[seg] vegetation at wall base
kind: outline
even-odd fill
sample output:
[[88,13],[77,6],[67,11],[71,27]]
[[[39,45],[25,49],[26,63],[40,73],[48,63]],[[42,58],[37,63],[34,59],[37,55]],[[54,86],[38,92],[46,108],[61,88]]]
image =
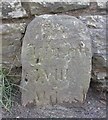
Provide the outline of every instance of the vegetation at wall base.
[[15,88],[18,87],[18,86],[13,83],[12,84],[12,80],[11,77],[12,79],[11,75],[8,75],[8,71],[7,70],[3,68],[4,69],[0,69],[0,107],[1,107],[7,110],[7,111],[11,111],[10,110],[12,106],[13,101],[12,100],[12,96],[14,96],[17,89]]

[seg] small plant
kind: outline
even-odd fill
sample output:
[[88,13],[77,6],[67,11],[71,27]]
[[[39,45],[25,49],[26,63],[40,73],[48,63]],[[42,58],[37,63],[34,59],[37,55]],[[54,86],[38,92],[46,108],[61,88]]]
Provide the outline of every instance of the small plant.
[[0,97],[0,103],[1,107],[3,107],[7,110],[9,111],[12,105],[12,87],[13,87],[10,81],[9,79],[8,81],[6,74],[7,76],[7,73],[5,69],[1,69],[3,70],[0,70],[0,92],[1,90]]
[[13,80],[14,78],[15,80],[16,76],[10,75],[8,71],[6,69],[2,69],[1,71],[0,69],[0,107],[2,107],[6,109],[8,111],[10,111],[10,109],[12,106],[13,100],[12,102],[12,97],[15,96],[16,93],[14,92],[18,92],[18,88],[20,88],[20,86],[14,83]]
[[19,85],[15,83],[14,84],[14,80],[18,77],[19,79],[20,75],[11,75],[11,72],[7,70],[4,68],[2,69],[0,69],[0,107],[2,107],[6,109],[8,111],[10,111],[11,106],[12,108],[12,103],[16,101],[11,100],[14,99],[12,98],[16,96],[16,94],[20,92],[19,89],[19,88],[25,90],[27,90],[23,88]]

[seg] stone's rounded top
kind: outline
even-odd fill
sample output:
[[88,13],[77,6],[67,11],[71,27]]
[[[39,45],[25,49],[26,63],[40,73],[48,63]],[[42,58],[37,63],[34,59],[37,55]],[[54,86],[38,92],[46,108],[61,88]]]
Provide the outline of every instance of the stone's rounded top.
[[[74,16],[65,15],[61,15],[53,14],[55,15],[47,14],[43,14],[45,15],[36,16],[35,19],[40,18],[49,19],[53,19],[58,18],[55,20],[62,19],[66,19],[64,20],[69,19],[76,19],[78,22],[78,19]],[[80,22],[81,22],[81,21],[80,20]]]
[[[33,23],[37,21],[38,19],[41,23],[43,20],[49,20],[47,19],[51,20],[51,22],[55,24],[56,23],[61,23],[61,25],[64,21],[65,22],[69,24],[74,23],[71,25],[75,25],[76,23],[80,25],[80,24],[86,27],[85,23],[84,25],[82,21],[78,19],[74,16],[66,15],[61,15],[53,14],[55,15],[47,14],[43,14],[45,15],[35,16],[35,17],[30,23],[28,26]],[[65,20],[71,20],[69,22]],[[55,23],[55,21],[56,21],[56,22]],[[76,25],[76,27],[77,27],[77,26]]]
[[47,18],[48,18],[52,16],[53,15],[47,14],[43,14],[45,15],[41,15],[38,17]]
[[[71,3],[77,2],[81,3],[84,2],[82,3],[89,2],[89,0],[28,0],[30,2],[41,2],[39,3],[44,2],[50,2],[51,3],[58,2]],[[22,0],[24,3],[26,0]]]
[[[86,42],[83,43],[86,44],[87,44],[88,41],[91,42],[90,35],[88,29],[84,23],[79,19],[74,16],[64,15],[54,15],[46,14],[44,15],[36,16],[29,24],[27,27],[27,31],[28,29],[27,34],[29,34],[32,38],[34,35],[34,38],[38,37],[35,35],[38,34],[34,31],[38,31],[41,36],[43,33],[44,35],[45,30],[48,26],[49,32],[50,33],[54,32],[52,30],[56,31],[55,36],[53,35],[54,37],[52,39],[55,37],[57,32],[62,31],[62,35],[63,33],[62,37],[67,38],[66,34],[69,34],[67,33],[68,31],[70,35],[70,31],[73,31],[74,36],[76,37],[76,35],[79,35],[81,40]],[[81,34],[84,34],[86,31],[86,35],[85,37]],[[50,35],[49,38],[51,38]],[[38,30],[37,29],[38,27]]]

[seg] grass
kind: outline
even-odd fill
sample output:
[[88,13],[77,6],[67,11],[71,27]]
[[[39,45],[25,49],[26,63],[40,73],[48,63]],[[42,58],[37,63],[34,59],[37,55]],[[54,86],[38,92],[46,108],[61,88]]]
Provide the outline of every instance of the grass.
[[9,79],[8,81],[6,74],[7,76],[7,73],[5,69],[1,69],[3,70],[0,70],[0,80],[1,78],[0,85],[0,89],[1,93],[0,94],[0,103],[1,107],[3,107],[7,110],[9,111],[12,105],[12,93],[11,95],[12,91],[12,87],[13,87],[10,81]]
[[11,111],[10,110],[12,106],[13,101],[12,100],[12,96],[15,95],[16,89],[17,91],[16,86],[18,89],[19,86],[13,83],[12,79],[14,79],[14,76],[12,76],[7,73],[10,73],[5,70],[7,69],[3,69],[1,70],[0,71],[0,107],[2,107],[6,109],[7,111]]

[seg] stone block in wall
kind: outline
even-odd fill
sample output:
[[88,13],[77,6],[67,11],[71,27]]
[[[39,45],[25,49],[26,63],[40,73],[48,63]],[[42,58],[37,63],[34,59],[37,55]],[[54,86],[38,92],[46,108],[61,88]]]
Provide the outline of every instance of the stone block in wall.
[[88,2],[76,2],[78,1],[74,2],[49,2],[45,1],[47,2],[29,2],[30,10],[32,15],[38,15],[48,13],[55,13],[64,12],[72,10],[81,9],[86,8],[90,5],[89,4]]
[[106,59],[106,49],[107,45],[106,38],[106,18],[108,18],[104,15],[105,16],[97,15],[92,15],[88,16],[80,16],[79,19],[81,20],[88,26],[92,40],[92,51],[93,55],[97,55],[98,54],[100,56],[102,56],[102,58]]
[[[89,16],[80,16],[79,19],[83,21],[88,27],[90,32],[90,34],[92,41],[92,50],[93,56],[97,56],[97,55],[102,57],[104,60],[104,64],[105,66],[106,56],[106,47],[108,46],[106,40],[106,18],[107,18],[106,16],[94,15],[95,16],[91,15]],[[102,64],[100,63],[102,66],[103,64],[102,62]]]
[[24,33],[25,28],[26,24],[24,23],[12,23],[8,24],[6,23],[1,25],[0,26],[0,34],[2,37],[2,63],[4,68],[9,69],[12,67],[13,69],[16,66],[17,67],[21,66],[21,41],[20,41],[22,37],[22,34],[20,33]]
[[95,62],[95,66],[100,67],[98,66],[103,67],[107,66],[106,65],[107,56],[105,55],[107,55],[106,52],[106,47],[108,46],[106,40],[106,29],[90,29],[90,33],[92,40],[92,50],[93,56],[98,56],[102,57],[103,61],[102,59],[101,62],[96,64]]
[[79,19],[85,23],[89,28],[100,29],[106,29],[106,15],[101,16],[103,15],[86,15],[84,16],[79,16]]
[[28,16],[24,8],[22,7],[21,2],[20,0],[2,0],[1,7],[2,5],[2,15],[0,17],[5,18],[18,18]]
[[69,102],[69,103],[78,101],[82,102],[85,100],[87,91],[88,91],[91,75],[91,41],[89,33],[87,28],[86,25],[76,18],[72,16],[64,15],[42,15],[40,16],[35,18],[28,26],[23,40],[22,53],[22,77],[21,86],[26,90],[22,90],[22,101],[23,105],[25,105],[34,101],[35,101],[37,105],[56,104],[65,102]]
[[106,6],[106,2],[99,2],[97,3],[98,5],[98,9],[106,9],[107,7]]
[[0,0],[0,18],[2,18],[2,2]]
[[107,9],[108,0],[97,0],[98,9]]
[[82,20],[88,27],[90,32],[90,34],[92,41],[92,53],[93,57],[92,62],[92,81],[99,83],[100,84],[96,84],[97,86],[95,87],[105,89],[107,88],[108,91],[108,87],[106,83],[106,79],[107,75],[106,72],[108,68],[107,65],[108,59],[107,61],[108,56],[107,51],[108,45],[106,35],[106,21],[107,17],[105,16],[97,15],[93,15],[95,16],[83,16],[79,17],[81,21]]

